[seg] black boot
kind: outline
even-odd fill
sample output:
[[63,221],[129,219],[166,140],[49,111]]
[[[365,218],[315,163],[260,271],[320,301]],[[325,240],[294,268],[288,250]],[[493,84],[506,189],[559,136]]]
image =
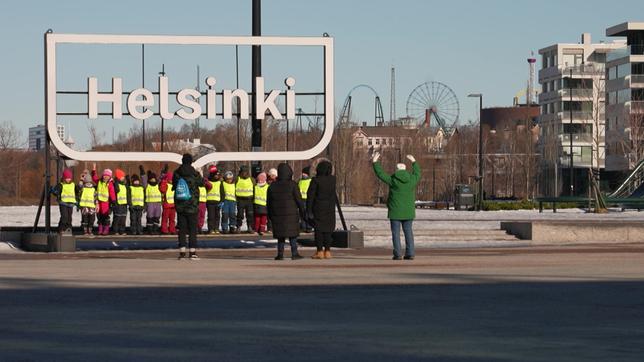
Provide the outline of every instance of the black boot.
[[278,248],[278,253],[276,257],[275,256],[275,260],[283,260],[284,258],[284,253],[285,243],[283,242],[279,242],[278,240],[277,250]]

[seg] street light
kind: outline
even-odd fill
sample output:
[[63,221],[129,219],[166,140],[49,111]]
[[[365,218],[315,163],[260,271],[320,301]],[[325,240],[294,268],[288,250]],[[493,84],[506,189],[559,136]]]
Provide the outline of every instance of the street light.
[[479,159],[478,176],[478,183],[479,181],[478,190],[479,197],[478,202],[478,211],[481,211],[483,208],[483,174],[484,176],[483,167],[483,139],[482,116],[482,100],[483,94],[479,93],[468,94],[468,97],[479,98],[479,151],[478,155]]
[[[164,119],[165,118],[161,117],[161,130],[160,137],[161,135],[160,150],[162,153],[164,150]],[[166,75],[165,68],[165,64],[162,64],[162,71],[158,73],[160,76],[164,76]]]

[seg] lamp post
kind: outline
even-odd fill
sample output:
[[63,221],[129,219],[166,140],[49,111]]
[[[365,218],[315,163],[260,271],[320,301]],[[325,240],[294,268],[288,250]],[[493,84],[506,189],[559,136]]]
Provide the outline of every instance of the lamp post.
[[[164,150],[164,119],[165,118],[161,117],[161,126],[160,135],[161,139],[160,142],[160,151],[163,152]],[[165,76],[166,74],[165,70],[165,66],[166,65],[162,64],[162,71],[158,73],[161,76]]]
[[569,106],[570,120],[569,127],[570,127],[569,131],[570,159],[569,169],[570,175],[570,196],[574,196],[574,173],[573,162],[574,158],[573,151],[573,100],[572,81],[573,77],[573,70],[571,66],[570,71],[570,75],[568,79],[569,81],[569,96],[570,102]]
[[477,209],[480,211],[483,209],[483,179],[484,175],[483,168],[483,142],[482,107],[482,97],[483,97],[481,93],[474,93],[468,95],[468,97],[479,98],[479,131],[478,164],[478,181],[479,183],[478,188],[478,192],[479,196]]

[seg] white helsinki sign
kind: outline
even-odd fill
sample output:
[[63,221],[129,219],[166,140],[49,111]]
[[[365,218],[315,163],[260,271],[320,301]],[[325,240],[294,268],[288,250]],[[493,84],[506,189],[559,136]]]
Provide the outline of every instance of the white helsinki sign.
[[[73,150],[64,143],[57,133],[56,80],[56,45],[64,43],[73,44],[171,44],[194,45],[262,45],[297,46],[315,46],[322,47],[324,51],[324,103],[325,125],[321,140],[313,147],[304,151],[252,152],[217,152],[206,155],[196,160],[193,164],[197,168],[212,162],[225,161],[273,160],[287,160],[310,159],[322,152],[331,140],[334,126],[333,75],[333,39],[329,37],[238,37],[182,36],[117,35],[60,34],[48,33],[45,35],[46,79],[46,122],[49,135],[54,146],[63,154],[73,159],[83,161],[140,161],[181,162],[181,155],[171,152],[85,152]],[[176,116],[188,120],[193,120],[202,115],[204,110],[198,100],[203,94],[194,89],[182,89],[176,95],[176,100],[181,108],[174,110],[169,109],[169,80],[165,75],[158,78],[158,103],[159,115],[165,119],[171,119]],[[266,92],[263,77],[256,77],[255,82],[258,97],[253,97],[257,111],[257,119],[263,119],[268,112],[275,120],[295,118],[295,79],[291,77],[285,78],[286,92],[286,114],[281,114],[275,102],[281,90],[272,90]],[[111,103],[112,118],[121,119],[123,114],[123,91],[121,78],[112,78],[112,92],[98,92],[98,78],[88,77],[88,119],[96,119],[99,114],[98,109],[100,103]],[[126,100],[126,111],[134,118],[142,120],[152,117],[153,111],[149,108],[155,106],[154,94],[146,88],[139,88],[130,92]],[[221,91],[222,114],[224,119],[233,118],[232,105],[234,100],[240,100],[240,118],[249,119],[249,94],[242,89],[226,90]],[[206,87],[206,118],[213,119],[217,116],[217,102],[216,79],[208,76],[205,80]]]

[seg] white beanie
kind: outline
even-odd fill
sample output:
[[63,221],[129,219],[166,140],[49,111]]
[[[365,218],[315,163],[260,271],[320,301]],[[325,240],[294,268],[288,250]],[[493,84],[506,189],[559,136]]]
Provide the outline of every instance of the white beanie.
[[399,170],[406,170],[406,165],[403,163],[399,163],[396,165],[396,169]]

